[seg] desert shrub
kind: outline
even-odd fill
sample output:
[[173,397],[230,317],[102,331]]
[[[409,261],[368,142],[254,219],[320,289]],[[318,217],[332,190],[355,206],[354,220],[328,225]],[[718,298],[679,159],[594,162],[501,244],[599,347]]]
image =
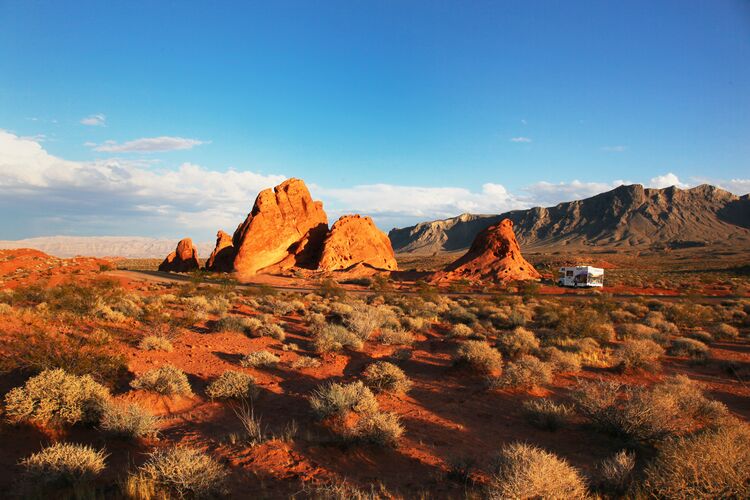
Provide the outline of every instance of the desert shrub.
[[659,361],[659,357],[664,354],[664,349],[655,342],[648,339],[643,339],[637,340],[633,339],[624,341],[618,347],[614,353],[617,366],[620,370],[638,370],[655,371],[660,368]]
[[641,488],[648,495],[655,498],[680,498],[701,499],[724,498],[750,498],[750,432],[745,424],[725,426],[719,429],[685,437],[679,437],[668,440],[658,450],[657,456],[646,468],[644,473],[645,477]]
[[363,344],[362,340],[355,334],[342,326],[333,324],[326,324],[315,333],[314,344],[317,352],[341,351],[344,347],[354,350],[358,350],[362,348]]
[[[70,443],[56,443],[41,450],[21,460],[20,464],[23,469],[22,478],[25,493],[34,498],[43,498],[52,492],[55,496],[61,493],[59,488],[70,487],[76,488],[80,491],[82,486],[92,481],[106,468],[105,461],[107,456],[103,450],[97,450],[89,446]],[[55,488],[55,492],[46,491],[51,488]]]
[[501,387],[524,389],[530,389],[536,387],[540,387],[551,383],[553,376],[552,364],[542,361],[535,357],[526,355],[515,361],[507,363],[503,371],[502,376],[496,379],[490,379],[490,385],[492,388]]
[[7,419],[12,422],[35,421],[43,424],[50,423],[60,424],[93,423],[98,422],[110,397],[109,390],[97,383],[88,375],[80,376],[71,375],[60,369],[45,371],[27,380],[24,386],[11,389],[5,396],[5,414]]
[[255,336],[264,337],[269,337],[279,341],[283,341],[286,337],[286,333],[282,327],[278,324],[272,323],[266,323],[259,328],[254,330],[253,333]]
[[661,312],[655,311],[650,311],[644,320],[645,324],[660,331],[661,332],[668,335],[675,335],[679,334],[679,329],[675,324],[666,320]]
[[736,339],[739,335],[739,330],[735,327],[731,325],[724,323],[719,323],[713,327],[712,331],[715,338],[723,340],[727,340]]
[[368,306],[364,304],[356,304],[353,309],[344,319],[344,323],[348,330],[354,333],[360,340],[364,341],[368,340],[375,330],[384,326],[391,321],[397,324],[395,316],[392,310],[384,306]]
[[524,401],[522,405],[522,411],[528,422],[534,426],[541,429],[553,431],[561,427],[569,418],[573,412],[572,407],[562,404],[556,404],[551,400],[545,398],[541,399],[533,399]]
[[565,460],[553,454],[542,449],[526,443],[512,443],[502,448],[496,461],[495,470],[490,479],[487,489],[487,497],[494,500],[507,499],[522,499],[539,498],[562,499],[584,498],[588,496],[587,488],[584,480],[580,473]]
[[668,378],[652,387],[629,386],[610,381],[581,382],[572,395],[579,412],[601,430],[638,442],[649,443],[658,441],[670,436],[682,434],[702,426],[715,426],[726,418],[727,412],[726,407],[705,397],[698,386],[684,375]]
[[164,493],[175,493],[179,498],[192,497],[200,498],[223,494],[225,489],[225,480],[228,474],[224,467],[206,453],[193,448],[182,446],[175,446],[165,449],[158,449],[151,453],[148,459],[140,468],[138,474],[138,480],[152,482]]
[[579,354],[572,352],[563,351],[554,347],[548,347],[543,350],[543,359],[551,363],[554,371],[558,372],[567,373],[577,372],[581,370],[581,360]]
[[459,305],[455,305],[448,310],[443,314],[444,318],[450,323],[454,324],[459,323],[470,325],[477,321],[477,316],[473,313],[469,311],[465,308]]
[[258,395],[259,390],[253,377],[245,373],[231,370],[226,370],[206,388],[206,395],[212,399],[233,399],[252,398]]
[[453,360],[458,364],[466,365],[477,371],[486,373],[498,370],[502,368],[502,355],[485,341],[473,340],[468,340],[459,345]]
[[307,356],[300,356],[292,362],[291,367],[295,369],[312,368],[316,368],[322,365],[319,359]]
[[599,475],[599,487],[603,490],[615,495],[621,495],[627,491],[632,480],[636,462],[636,458],[635,454],[626,450],[622,450],[612,456],[605,459],[600,462],[597,467]]
[[697,340],[707,345],[711,344],[714,340],[713,336],[709,333],[701,330],[697,330],[689,333],[685,336]]
[[397,366],[384,360],[370,364],[363,373],[366,385],[379,392],[384,392],[401,393],[406,392],[411,388],[412,383],[403,371]]
[[141,389],[165,395],[191,395],[192,391],[186,374],[181,370],[171,365],[167,364],[157,369],[151,370],[144,373],[134,379],[130,384],[134,389]]
[[231,332],[250,333],[260,328],[264,324],[259,318],[250,318],[241,316],[227,315],[219,319],[216,324],[216,330],[222,332]]
[[171,343],[168,338],[153,335],[149,335],[144,337],[139,343],[138,347],[142,350],[152,351],[150,350],[170,352],[174,349]]
[[8,337],[4,343],[4,356],[0,356],[0,371],[8,371],[19,369],[25,372],[39,373],[45,370],[62,369],[68,374],[80,376],[89,375],[96,381],[105,384],[112,384],[128,370],[125,355],[115,353],[109,348],[90,342],[88,337],[62,328],[58,329],[44,330],[34,328],[30,331]]
[[517,309],[515,309],[509,313],[505,319],[505,326],[508,328],[512,328],[521,327],[525,326],[528,320],[525,314]]
[[235,414],[243,427],[245,440],[252,446],[263,443],[267,440],[267,433],[260,416],[255,416],[253,406],[244,400],[241,403],[233,408]]
[[533,332],[523,327],[517,327],[512,332],[501,334],[498,338],[496,345],[497,349],[504,355],[513,358],[523,355],[530,354],[540,348],[540,344]]
[[391,412],[375,411],[362,415],[357,422],[354,429],[353,434],[357,439],[384,446],[394,446],[403,433],[404,429],[398,416]]
[[625,323],[623,324],[617,325],[616,330],[617,334],[620,339],[649,339],[659,332],[657,329],[640,323]]
[[605,315],[591,308],[566,308],[560,311],[560,318],[555,328],[561,336],[573,338],[584,338],[588,337],[607,342],[614,339],[614,329],[611,323]]
[[[405,316],[400,319],[401,324],[404,329],[411,331],[421,331],[427,326],[429,322],[428,318],[422,317]],[[382,338],[382,332],[381,335]]]
[[383,328],[380,334],[379,339],[382,344],[389,345],[410,345],[414,342],[414,338],[411,332],[403,329]]
[[374,413],[378,408],[378,404],[373,392],[360,381],[356,381],[348,384],[328,383],[315,390],[309,398],[310,405],[315,415],[321,419],[331,416],[343,417],[350,411],[362,414]]
[[280,357],[268,351],[262,350],[260,351],[256,351],[248,354],[243,357],[240,362],[241,366],[246,367],[264,367],[273,366],[279,363]]
[[457,323],[451,327],[447,335],[452,338],[468,338],[474,336],[474,332],[472,328],[465,324],[461,323]]
[[685,356],[699,360],[704,360],[708,357],[710,350],[705,344],[697,340],[689,338],[682,337],[673,340],[669,349],[668,350],[668,354],[674,356]]
[[157,428],[158,418],[152,415],[139,405],[135,404],[118,404],[111,402],[105,406],[100,422],[99,427],[105,432],[119,436],[134,438],[138,438],[157,435]]

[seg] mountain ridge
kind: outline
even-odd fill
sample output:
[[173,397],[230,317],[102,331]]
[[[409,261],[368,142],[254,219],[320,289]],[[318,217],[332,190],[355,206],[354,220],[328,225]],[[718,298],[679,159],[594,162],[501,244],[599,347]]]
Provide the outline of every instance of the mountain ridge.
[[722,242],[728,242],[750,248],[750,195],[738,196],[717,187],[705,184],[688,189],[681,189],[674,186],[660,189],[646,188],[639,184],[621,186],[585,199],[560,203],[551,207],[537,207],[498,214],[463,214],[453,218],[421,223],[410,227],[391,230],[388,234],[397,253],[426,254],[466,250],[479,232],[505,218],[513,221],[519,242],[526,248],[543,251],[586,248],[617,249],[678,248],[682,246],[702,246]]

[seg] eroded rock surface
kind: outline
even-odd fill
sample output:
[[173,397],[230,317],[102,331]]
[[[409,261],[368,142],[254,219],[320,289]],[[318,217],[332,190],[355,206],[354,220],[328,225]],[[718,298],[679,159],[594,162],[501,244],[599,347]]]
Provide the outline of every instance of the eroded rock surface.
[[196,248],[190,238],[186,238],[179,241],[175,251],[171,252],[159,266],[159,271],[174,272],[189,272],[198,269],[200,266],[198,259],[198,253]]
[[364,217],[357,215],[342,216],[333,226],[324,241],[321,259],[318,268],[323,271],[345,270],[359,264],[371,267],[378,270],[393,271],[398,268],[392,247],[387,235],[378,229],[370,217]]

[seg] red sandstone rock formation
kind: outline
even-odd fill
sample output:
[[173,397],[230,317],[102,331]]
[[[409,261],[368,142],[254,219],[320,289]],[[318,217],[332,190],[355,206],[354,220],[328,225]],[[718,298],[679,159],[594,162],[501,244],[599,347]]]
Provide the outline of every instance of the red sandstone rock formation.
[[195,246],[190,238],[185,238],[180,241],[177,246],[175,251],[169,254],[159,266],[159,271],[176,272],[187,272],[195,270],[199,268],[198,254]]
[[233,269],[233,262],[235,254],[232,237],[220,229],[217,234],[216,243],[215,247],[205,265],[206,270],[217,272],[231,272]]
[[469,250],[465,255],[446,267],[445,271],[436,274],[433,280],[438,281],[459,279],[501,281],[538,279],[542,277],[533,266],[523,258],[513,230],[513,223],[509,218],[502,221],[485,229],[478,234]]
[[271,189],[264,190],[258,196],[251,212],[243,223],[238,227],[233,236],[235,254],[233,266],[240,278],[251,276],[259,272],[282,271],[295,266],[306,267],[315,267],[319,258],[322,242],[328,230],[327,217],[320,201],[313,201],[307,188],[302,180],[292,178]]
[[378,270],[392,271],[397,269],[397,264],[390,241],[386,234],[377,228],[370,217],[362,217],[358,215],[342,216],[332,227],[324,241],[322,254],[318,268],[323,271],[331,271],[348,269],[358,264],[362,264]]

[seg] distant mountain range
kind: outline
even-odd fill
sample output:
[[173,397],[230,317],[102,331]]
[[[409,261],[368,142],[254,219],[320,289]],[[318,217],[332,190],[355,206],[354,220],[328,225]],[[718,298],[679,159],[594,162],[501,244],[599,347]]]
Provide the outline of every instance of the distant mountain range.
[[543,251],[587,249],[613,250],[675,248],[720,244],[738,248],[750,248],[750,195],[738,196],[714,186],[704,185],[685,190],[674,187],[659,189],[646,189],[640,184],[616,187],[610,191],[582,200],[561,203],[553,207],[511,211],[497,215],[464,214],[454,218],[421,223],[410,227],[390,230],[389,237],[396,252],[419,254],[466,250],[481,230],[505,218],[512,219],[517,238],[524,249]]
[[[0,241],[0,249],[25,248],[33,248],[57,257],[64,258],[78,256],[140,258],[163,258],[175,249],[178,239],[162,239],[139,237],[125,237],[113,236],[91,237],[63,236],[53,236],[49,237],[40,237],[11,241]],[[214,246],[214,242],[198,242],[196,244],[200,256],[207,257],[211,252]]]

